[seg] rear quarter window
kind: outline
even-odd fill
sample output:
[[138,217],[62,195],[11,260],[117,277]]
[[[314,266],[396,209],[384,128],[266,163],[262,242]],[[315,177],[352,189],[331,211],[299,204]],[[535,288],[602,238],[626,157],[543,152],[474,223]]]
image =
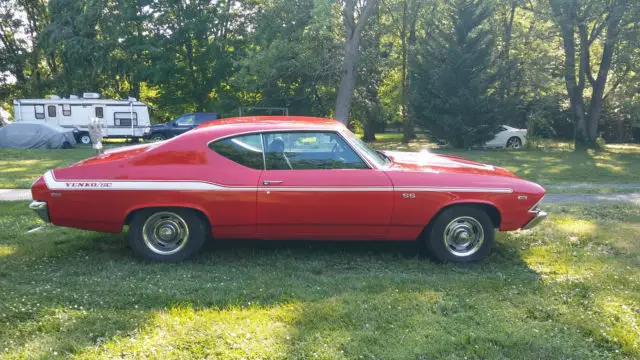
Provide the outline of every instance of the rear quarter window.
[[210,149],[222,156],[234,162],[246,167],[253,169],[262,170],[264,167],[264,159],[263,155],[261,135],[255,134],[251,135],[238,136],[215,141],[209,144]]

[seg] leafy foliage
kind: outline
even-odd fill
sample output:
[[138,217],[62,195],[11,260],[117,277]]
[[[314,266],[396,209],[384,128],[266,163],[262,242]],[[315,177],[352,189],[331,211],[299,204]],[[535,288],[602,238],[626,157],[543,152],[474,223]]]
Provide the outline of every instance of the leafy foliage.
[[[442,137],[457,133],[450,141],[460,147],[481,143],[493,132],[496,123],[529,128],[531,135],[573,138],[575,127],[590,138],[601,135],[609,141],[629,141],[640,121],[637,105],[640,56],[640,2],[627,0],[464,0],[387,0],[381,1],[285,0],[216,1],[132,0],[3,0],[0,4],[0,105],[9,110],[14,99],[77,94],[87,91],[98,92],[109,98],[136,97],[152,105],[156,121],[188,111],[206,110],[234,116],[240,106],[287,107],[290,114],[335,116],[340,83],[354,81],[353,93],[342,91],[340,118],[350,108],[349,120],[366,130],[369,141],[386,126],[404,129],[404,142],[412,139],[414,126]],[[572,47],[565,43],[564,39],[574,39]],[[575,85],[566,78],[574,73]],[[368,20],[358,25],[365,14]]]

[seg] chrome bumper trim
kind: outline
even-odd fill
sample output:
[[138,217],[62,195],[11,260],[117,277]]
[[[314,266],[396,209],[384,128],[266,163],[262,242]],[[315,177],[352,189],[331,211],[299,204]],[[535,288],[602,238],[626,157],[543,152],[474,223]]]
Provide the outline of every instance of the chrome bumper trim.
[[543,211],[538,211],[533,219],[532,219],[526,224],[522,228],[523,230],[530,229],[536,226],[545,219],[547,218],[548,214],[547,212]]
[[44,221],[48,223],[50,222],[50,220],[47,203],[46,202],[38,201],[33,201],[29,206],[30,209],[34,210],[39,217]]

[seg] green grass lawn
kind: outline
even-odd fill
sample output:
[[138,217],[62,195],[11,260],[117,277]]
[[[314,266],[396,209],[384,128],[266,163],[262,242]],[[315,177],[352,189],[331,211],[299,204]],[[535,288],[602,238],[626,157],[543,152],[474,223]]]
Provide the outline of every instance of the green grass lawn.
[[[569,151],[568,144],[560,143],[549,144],[544,148],[549,150],[517,151],[491,150],[479,150],[463,151],[447,149],[434,149],[424,137],[407,144],[402,144],[400,134],[383,134],[371,145],[379,149],[409,151],[419,151],[424,148],[437,153],[451,154],[490,164],[505,167],[524,178],[544,185],[580,183],[640,183],[640,145],[608,145],[607,151],[598,153],[576,153]],[[0,149],[0,188],[28,188],[35,179],[49,169],[68,165],[94,155],[93,151],[85,146],[76,149],[64,150],[22,150]],[[594,192],[619,192],[615,190],[601,190],[576,191],[585,193]]]
[[485,163],[507,168],[517,175],[526,179],[546,185],[555,184],[588,183],[640,183],[640,145],[634,144],[614,144],[606,146],[606,151],[600,152],[578,153],[571,151],[570,144],[561,142],[544,142],[540,150],[518,151],[492,150],[468,150],[436,149],[423,136],[407,144],[402,143],[401,134],[379,134],[376,141],[370,145],[383,150],[408,151],[417,151],[426,150],[437,153],[454,155]]
[[499,235],[493,253],[481,264],[466,266],[433,263],[416,257],[414,245],[389,243],[227,242],[210,245],[192,261],[180,264],[159,264],[136,261],[125,244],[125,234],[110,235],[46,226],[37,232],[26,232],[43,224],[20,202],[0,202],[0,345],[0,358],[133,358],[314,359],[400,359],[469,358],[500,359],[517,358],[630,359],[640,357],[640,208],[620,205],[591,207],[550,206],[550,220],[534,230]]

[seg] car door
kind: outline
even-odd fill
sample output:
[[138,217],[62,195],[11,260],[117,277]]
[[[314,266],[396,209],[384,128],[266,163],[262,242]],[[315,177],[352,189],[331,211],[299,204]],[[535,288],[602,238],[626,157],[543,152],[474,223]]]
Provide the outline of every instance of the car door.
[[329,131],[303,132],[271,132],[262,134],[265,151],[265,170],[262,174],[258,185],[257,206],[258,234],[264,239],[311,239],[366,240],[385,239],[390,224],[393,207],[393,194],[392,183],[386,174],[368,165],[348,144],[339,133]]
[[188,114],[181,116],[173,122],[171,129],[173,136],[176,136],[186,132],[194,128],[195,124],[195,114]]
[[211,171],[207,173],[208,181],[222,187],[222,189],[211,192],[202,197],[201,201],[206,207],[215,224],[213,231],[216,237],[224,239],[245,238],[256,238],[256,201],[257,185],[264,167],[264,156],[262,150],[261,134],[241,134],[236,136],[228,137],[211,142],[208,146],[212,151],[218,155],[213,157],[210,162]]

